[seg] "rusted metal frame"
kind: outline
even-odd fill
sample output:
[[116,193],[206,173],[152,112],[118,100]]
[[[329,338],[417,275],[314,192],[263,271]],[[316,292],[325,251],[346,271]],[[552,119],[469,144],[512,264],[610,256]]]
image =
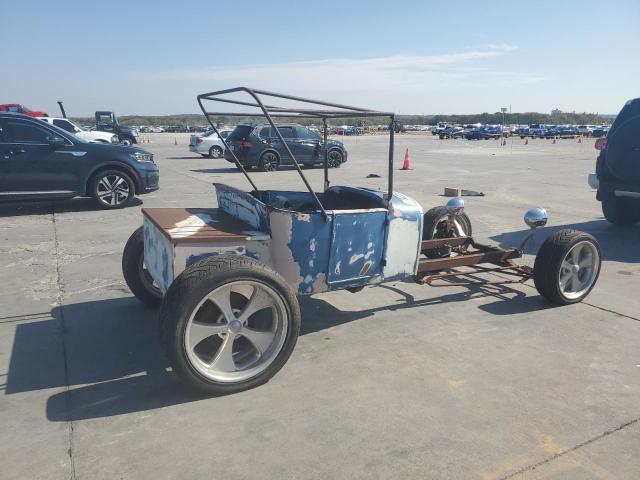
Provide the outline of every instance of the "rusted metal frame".
[[251,185],[254,191],[258,191],[258,188],[253,181],[252,181],[244,167],[241,163],[224,138],[220,134],[218,130],[207,113],[202,103],[201,96],[197,96],[197,100],[201,109],[205,115],[205,117],[213,129],[215,133],[222,142],[225,148],[232,156],[236,165],[242,172],[248,181]]
[[465,266],[471,266],[484,263],[489,263],[504,266],[509,266],[505,262],[514,258],[519,258],[522,254],[517,250],[504,250],[497,247],[488,250],[469,253],[464,253],[456,256],[434,259],[420,259],[418,266],[418,274],[423,273],[448,269]]
[[465,236],[461,237],[456,237],[426,240],[422,240],[421,245],[421,252],[422,252],[443,246],[455,247],[473,244],[473,239],[470,237]]

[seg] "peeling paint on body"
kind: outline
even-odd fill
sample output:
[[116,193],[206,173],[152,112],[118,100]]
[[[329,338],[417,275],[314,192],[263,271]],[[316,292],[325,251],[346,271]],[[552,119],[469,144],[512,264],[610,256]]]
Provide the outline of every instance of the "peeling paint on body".
[[161,231],[145,218],[145,259],[148,258],[149,270],[164,291],[183,270],[200,259],[213,255],[244,255],[254,258],[275,269],[299,295],[308,295],[329,290],[377,283],[413,275],[417,267],[422,233],[422,210],[419,204],[408,197],[394,192],[391,209],[383,208],[385,192],[347,187],[333,187],[319,196],[325,204],[328,220],[315,207],[309,194],[305,192],[265,191],[250,194],[225,185],[215,184],[220,209],[247,225],[236,238],[204,240],[189,237],[202,225],[210,225],[216,220],[205,213],[198,213],[178,222],[170,229],[175,245],[168,241]]

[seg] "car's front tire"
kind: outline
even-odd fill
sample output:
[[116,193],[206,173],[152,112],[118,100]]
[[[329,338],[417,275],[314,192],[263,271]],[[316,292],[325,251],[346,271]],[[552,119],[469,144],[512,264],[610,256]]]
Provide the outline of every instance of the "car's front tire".
[[549,236],[543,243],[539,250],[534,263],[534,284],[539,293],[552,303],[559,305],[566,305],[582,301],[594,287],[599,275],[601,266],[601,252],[597,241],[592,235],[579,231],[567,229],[563,229]]
[[[472,225],[470,220],[465,212],[453,216],[453,232],[448,232],[450,214],[445,206],[438,206],[430,209],[423,216],[423,230],[422,239],[427,240],[466,236],[469,237],[472,235]],[[427,250],[423,253],[429,258],[438,258],[449,257],[452,252],[452,248],[447,246],[440,247]]]
[[293,351],[299,333],[301,317],[296,295],[281,276],[269,267],[251,258],[243,256],[218,256],[204,259],[190,266],[177,277],[167,291],[160,310],[161,340],[174,371],[190,386],[206,394],[219,395],[238,392],[264,384],[282,368]]
[[126,207],[131,202],[135,195],[135,184],[129,175],[121,170],[113,169],[101,171],[95,175],[91,183],[91,196],[96,200],[100,207],[107,209],[117,209]]

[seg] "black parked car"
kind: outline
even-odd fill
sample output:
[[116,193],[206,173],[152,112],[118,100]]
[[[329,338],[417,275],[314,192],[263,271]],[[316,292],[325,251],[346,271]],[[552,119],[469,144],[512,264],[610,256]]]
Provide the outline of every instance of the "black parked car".
[[[245,125],[238,125],[227,138],[227,142],[242,165],[246,168],[256,167],[263,171],[273,171],[284,165],[293,165],[293,161],[272,127],[268,124],[249,124]],[[298,162],[303,165],[310,166],[324,163],[325,149],[322,137],[311,129],[297,125],[285,124],[277,126],[279,131]],[[335,169],[347,161],[347,152],[343,143],[335,140],[327,140],[328,166]],[[227,150],[224,154],[224,158],[230,162],[234,162],[232,154]]]
[[87,142],[59,128],[20,114],[0,113],[0,200],[9,201],[28,199],[69,198],[77,196],[93,196],[101,207],[110,209],[123,207],[130,203],[135,194],[142,194],[159,189],[159,173],[152,154],[140,148],[114,144]]
[[465,132],[464,128],[456,126],[448,127],[443,130],[443,131],[439,133],[439,138],[444,139],[453,138],[451,139],[459,138],[463,138]]
[[602,204],[602,210],[606,219],[615,225],[624,226],[632,225],[640,221],[640,97],[627,102],[617,116],[609,131],[604,145],[597,158],[595,180],[591,174],[589,184],[597,190],[597,198]]

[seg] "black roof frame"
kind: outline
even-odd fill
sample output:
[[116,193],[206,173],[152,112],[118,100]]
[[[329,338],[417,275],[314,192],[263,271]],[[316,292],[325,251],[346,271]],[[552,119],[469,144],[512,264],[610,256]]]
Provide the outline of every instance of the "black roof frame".
[[[307,180],[300,166],[276,125],[273,118],[285,117],[290,118],[311,118],[323,120],[325,146],[327,142],[327,119],[359,117],[390,117],[389,127],[390,137],[388,165],[388,190],[386,202],[389,208],[393,190],[393,170],[394,126],[395,114],[311,99],[244,87],[238,87],[201,94],[197,96],[198,103],[207,120],[224,145],[226,150],[231,154],[237,166],[245,176],[255,191],[259,190],[225,140],[220,135],[211,117],[220,116],[253,117],[265,117],[291,158],[302,180],[326,219],[328,218],[325,208]],[[259,108],[263,113],[213,112],[206,109],[203,103],[204,100],[237,105]],[[329,107],[329,109],[281,107],[265,104],[259,96],[294,101],[322,107]],[[255,102],[248,102],[219,97],[221,96],[245,91]],[[329,188],[328,168],[328,152],[325,147],[324,169],[324,191]]]

